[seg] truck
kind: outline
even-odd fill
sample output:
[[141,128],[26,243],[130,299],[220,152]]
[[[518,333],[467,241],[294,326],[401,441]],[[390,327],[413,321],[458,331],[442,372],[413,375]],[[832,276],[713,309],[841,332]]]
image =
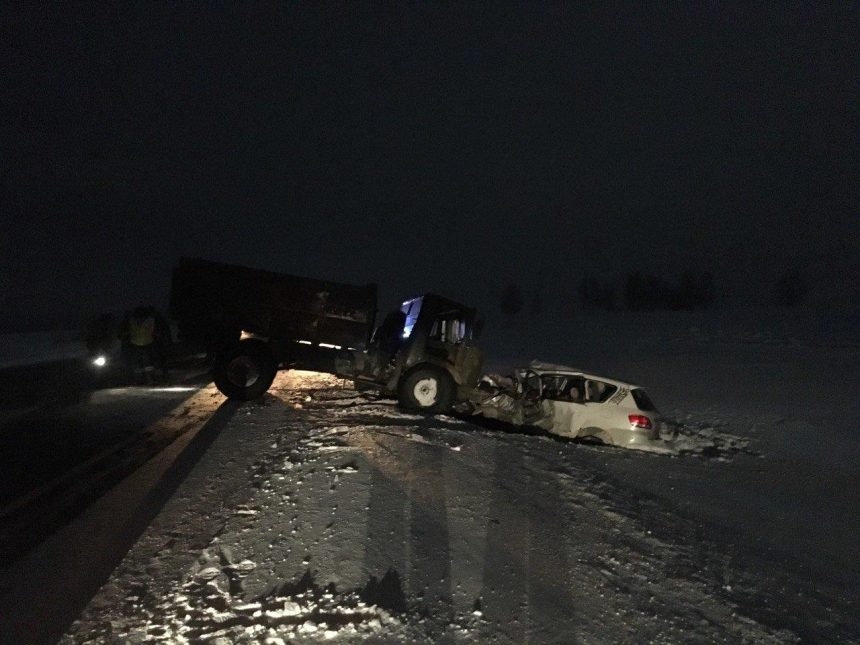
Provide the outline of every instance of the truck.
[[279,369],[302,369],[330,373],[395,396],[405,410],[431,414],[446,413],[458,402],[468,400],[480,376],[483,354],[476,344],[482,326],[476,310],[431,292],[406,299],[376,327],[377,285],[355,285],[297,276],[184,256],[173,271],[169,312],[177,324],[182,341],[204,347],[213,357],[213,380],[218,389],[230,399],[249,400],[262,396],[270,387]]

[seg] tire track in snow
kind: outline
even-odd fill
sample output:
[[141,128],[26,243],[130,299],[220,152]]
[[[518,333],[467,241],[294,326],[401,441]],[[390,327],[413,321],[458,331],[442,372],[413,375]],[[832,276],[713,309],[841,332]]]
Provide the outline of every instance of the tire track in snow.
[[[794,636],[734,614],[734,602],[720,594],[710,571],[697,572],[696,552],[648,535],[647,519],[632,508],[621,514],[612,500],[617,491],[577,458],[582,446],[512,433],[488,432],[464,423],[402,415],[392,406],[368,399],[368,405],[356,402],[362,396],[329,380],[287,374],[275,386],[276,402],[254,407],[241,420],[251,445],[272,445],[253,459],[253,488],[242,505],[227,509],[224,524],[197,555],[200,560],[193,568],[162,574],[147,594],[169,600],[146,612],[123,615],[120,634],[181,640],[193,635],[230,640],[271,638],[352,641],[406,638],[418,642],[502,642],[617,641],[791,641]],[[364,602],[361,621],[334,628],[336,608],[356,608]],[[77,634],[92,633],[92,616],[79,624]],[[146,569],[146,556],[131,557],[135,570]],[[99,614],[102,620],[118,620],[110,605]],[[117,591],[130,581],[121,575],[112,583]],[[304,623],[282,618],[297,609]],[[196,621],[191,632],[182,624],[186,614]],[[235,460],[250,459],[237,447]],[[286,434],[296,439],[285,443],[276,439]],[[312,605],[326,609],[314,615]],[[416,433],[426,441],[409,440]]]

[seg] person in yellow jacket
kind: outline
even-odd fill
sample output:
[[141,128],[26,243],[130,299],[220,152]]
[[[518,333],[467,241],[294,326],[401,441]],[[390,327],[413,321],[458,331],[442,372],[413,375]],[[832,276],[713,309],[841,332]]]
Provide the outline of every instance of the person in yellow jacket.
[[156,321],[154,312],[151,307],[137,307],[126,319],[121,331],[120,337],[123,343],[123,351],[127,363],[132,370],[138,383],[152,384],[155,370],[156,330]]

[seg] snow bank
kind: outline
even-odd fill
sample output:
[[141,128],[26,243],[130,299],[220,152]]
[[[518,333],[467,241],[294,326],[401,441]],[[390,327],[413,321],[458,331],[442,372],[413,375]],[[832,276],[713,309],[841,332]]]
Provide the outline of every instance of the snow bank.
[[59,331],[28,333],[14,333],[0,335],[0,369],[49,362],[79,359],[86,355],[86,351],[80,331]]

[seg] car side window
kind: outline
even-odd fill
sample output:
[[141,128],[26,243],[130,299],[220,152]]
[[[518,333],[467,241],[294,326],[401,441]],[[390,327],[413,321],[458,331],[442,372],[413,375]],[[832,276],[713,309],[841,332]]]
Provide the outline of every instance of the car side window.
[[566,375],[544,375],[543,380],[544,393],[543,398],[557,401],[579,403],[585,402],[585,378]]
[[552,375],[542,375],[541,379],[542,383],[543,398],[557,400],[561,391],[563,386],[564,378],[560,376]]
[[608,400],[617,390],[616,386],[597,380],[589,379],[586,385],[586,397],[589,402],[597,402],[602,403]]
[[521,376],[520,382],[522,390],[522,394],[527,398],[536,399],[541,396],[542,388],[542,384],[540,376],[533,372],[529,371]]

